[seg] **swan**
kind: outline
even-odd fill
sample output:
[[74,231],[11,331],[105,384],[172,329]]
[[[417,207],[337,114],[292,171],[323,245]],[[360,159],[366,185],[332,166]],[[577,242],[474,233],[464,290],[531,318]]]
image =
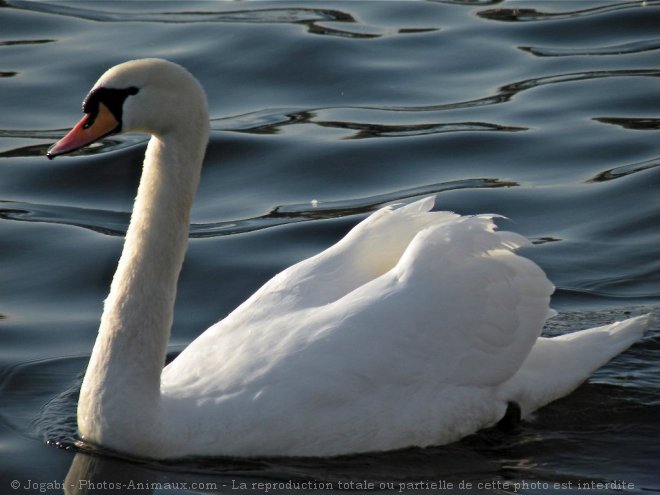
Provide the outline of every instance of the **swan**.
[[380,209],[355,226],[344,238],[326,250],[279,273],[225,318],[207,329],[164,368],[179,274],[187,245],[190,213],[208,140],[209,124],[206,96],[198,81],[183,67],[160,58],[123,62],[104,73],[84,99],[82,120],[47,152],[49,159],[73,151],[113,133],[149,132],[143,170],[121,257],[106,300],[97,337],[81,387],[77,413],[79,435],[86,442],[132,456],[160,459],[200,456],[330,456],[446,444],[499,422],[511,409],[522,417],[575,389],[596,370],[640,338],[652,320],[651,314],[552,338],[540,336],[545,320],[554,314],[548,305],[554,288],[538,265],[515,252],[531,242],[518,234],[496,230],[493,215],[466,216],[434,210],[434,197]]

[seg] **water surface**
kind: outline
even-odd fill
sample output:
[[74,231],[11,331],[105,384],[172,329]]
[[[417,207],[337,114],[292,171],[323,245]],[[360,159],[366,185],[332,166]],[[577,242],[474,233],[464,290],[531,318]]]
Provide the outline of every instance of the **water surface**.
[[531,238],[537,246],[526,250],[558,286],[552,303],[562,314],[548,323],[548,335],[591,326],[657,309],[660,299],[659,152],[660,1],[537,1],[457,0],[418,2],[50,2],[7,0],[0,2],[0,290],[0,493],[10,493],[12,479],[20,482],[18,493],[86,493],[79,481],[151,482],[145,493],[265,493],[266,483],[311,482],[307,485],[269,487],[280,493],[318,493],[327,488],[383,492],[466,493],[467,483],[487,493],[606,493],[596,482],[637,494],[659,491],[660,334],[656,323],[645,339],[609,364],[570,396],[546,407],[512,433],[484,432],[451,446],[323,460],[195,460],[173,463],[144,463],[115,457],[75,445],[75,403],[80,380],[94,340],[102,305],[118,257],[140,171],[146,136],[117,136],[52,163],[43,154],[78,118],[81,99],[100,74],[115,63],[139,57],[164,57],[186,66],[206,86],[213,130],[194,211],[190,246],[182,274],[171,345],[172,356],[281,269],[334,243],[366,214],[382,205],[437,194],[439,207],[465,214],[488,212],[507,216],[501,225]]

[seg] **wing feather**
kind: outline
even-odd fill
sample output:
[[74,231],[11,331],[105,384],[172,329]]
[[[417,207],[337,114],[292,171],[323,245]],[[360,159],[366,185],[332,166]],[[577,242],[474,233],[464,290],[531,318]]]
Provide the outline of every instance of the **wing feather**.
[[[397,209],[383,208],[355,227],[342,241],[320,254],[294,266],[272,279],[244,304],[193,342],[165,371],[168,385],[204,382],[210,393],[250,388],[258,391],[265,386],[287,388],[287,394],[301,394],[311,401],[332,394],[333,385],[348,401],[352,389],[357,395],[369,389],[413,382],[433,376],[438,391],[450,386],[482,386],[498,384],[510,378],[519,368],[539,335],[549,311],[548,304],[553,287],[536,264],[514,253],[513,249],[530,244],[518,234],[496,231],[492,216],[461,217],[452,213],[427,211],[433,206],[430,199]],[[201,363],[214,363],[214,369],[197,374],[195,379],[176,378],[177,361],[186,362],[188,353]],[[321,390],[313,384],[326,384]]]

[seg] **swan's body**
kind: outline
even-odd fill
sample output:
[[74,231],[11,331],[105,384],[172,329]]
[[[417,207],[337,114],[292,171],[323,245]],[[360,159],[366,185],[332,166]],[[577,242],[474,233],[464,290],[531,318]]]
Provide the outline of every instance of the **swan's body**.
[[513,252],[529,242],[517,234],[495,231],[491,216],[462,217],[448,212],[432,212],[432,197],[400,208],[384,208],[369,216],[333,247],[278,274],[226,318],[206,331],[164,369],[177,281],[187,243],[188,223],[208,136],[208,118],[204,93],[191,75],[175,64],[153,59],[123,63],[104,74],[88,97],[85,119],[49,152],[50,157],[76,149],[112,131],[142,131],[154,134],[147,148],[144,169],[123,251],[104,310],[99,333],[82,386],[78,410],[78,428],[84,440],[143,457],[304,455],[323,456],[449,443],[501,420],[510,401],[519,404],[524,415],[571,391],[599,367],[639,339],[651,318],[647,316],[550,339],[540,337],[553,287],[538,266]]

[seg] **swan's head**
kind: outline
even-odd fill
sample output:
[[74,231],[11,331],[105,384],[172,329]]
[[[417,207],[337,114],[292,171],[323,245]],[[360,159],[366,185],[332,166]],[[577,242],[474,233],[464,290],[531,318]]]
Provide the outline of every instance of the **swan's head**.
[[83,101],[83,111],[85,115],[66,136],[53,145],[46,154],[50,158],[74,151],[101,139],[106,136],[123,132],[143,132],[156,135],[163,135],[188,126],[208,126],[207,104],[204,92],[197,80],[184,68],[174,63],[160,59],[143,59],[126,62],[113,67],[103,74],[90,91]]

